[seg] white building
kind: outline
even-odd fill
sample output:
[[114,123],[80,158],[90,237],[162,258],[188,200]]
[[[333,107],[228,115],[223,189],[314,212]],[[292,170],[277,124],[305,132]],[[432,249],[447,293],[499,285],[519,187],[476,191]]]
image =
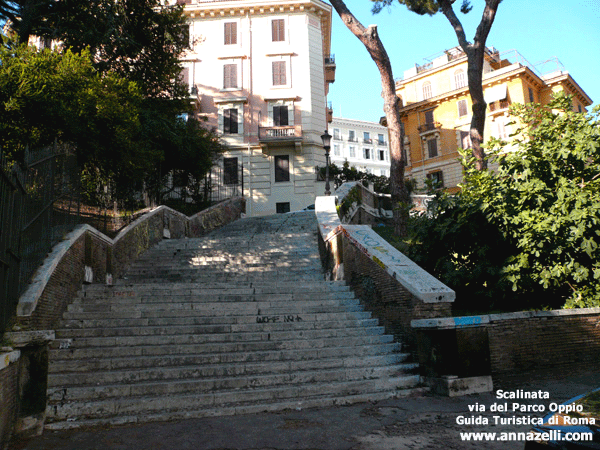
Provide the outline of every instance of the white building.
[[330,55],[331,6],[319,0],[303,0],[291,2],[283,0],[233,0],[225,1],[177,0],[185,5],[185,14],[189,18],[192,49],[183,58],[183,78],[188,84],[198,107],[198,114],[208,119],[207,126],[217,128],[230,149],[224,156],[224,182],[239,182],[237,174],[227,172],[243,163],[243,186],[249,216],[297,210],[314,203],[316,196],[324,193],[324,183],[318,181],[315,168],[326,163],[321,137],[327,125],[326,97],[329,83],[334,81],[335,65]]
[[378,123],[358,120],[334,117],[329,127],[332,136],[331,147],[331,161],[341,167],[347,160],[349,165],[361,170],[378,176],[382,175],[390,176],[390,161],[388,135],[388,129]]

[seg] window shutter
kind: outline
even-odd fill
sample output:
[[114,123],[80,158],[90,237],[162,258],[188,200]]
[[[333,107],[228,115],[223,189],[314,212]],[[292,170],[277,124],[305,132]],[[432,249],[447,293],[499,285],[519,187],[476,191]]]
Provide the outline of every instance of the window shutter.
[[434,122],[434,117],[433,110],[429,110],[425,112],[425,120],[426,124],[433,124]]
[[275,86],[282,85],[286,85],[286,65],[285,61],[273,61],[272,65],[273,73],[273,85]]
[[223,83],[224,89],[233,88],[238,88],[237,81],[237,64],[224,64],[224,81]]
[[459,117],[463,117],[467,115],[468,114],[467,107],[467,101],[463,99],[458,102],[458,111]]
[[275,42],[285,41],[285,24],[284,19],[275,19],[273,20],[272,21],[272,41]]
[[226,45],[230,45],[237,44],[237,22],[227,22],[225,23],[224,24],[224,44]]
[[427,141],[429,158],[436,157],[438,153],[437,150],[437,139],[431,139]]

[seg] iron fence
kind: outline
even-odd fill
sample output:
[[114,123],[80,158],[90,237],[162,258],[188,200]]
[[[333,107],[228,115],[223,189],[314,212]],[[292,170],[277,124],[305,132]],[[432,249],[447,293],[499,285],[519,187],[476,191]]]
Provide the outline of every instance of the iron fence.
[[15,310],[18,298],[37,269],[53,246],[79,222],[79,173],[74,152],[67,146],[54,145],[37,151],[26,151],[24,157],[24,168],[6,158],[4,154],[0,153],[0,163],[2,175],[0,186],[0,216],[2,225],[0,229],[0,296],[0,330],[4,330]]

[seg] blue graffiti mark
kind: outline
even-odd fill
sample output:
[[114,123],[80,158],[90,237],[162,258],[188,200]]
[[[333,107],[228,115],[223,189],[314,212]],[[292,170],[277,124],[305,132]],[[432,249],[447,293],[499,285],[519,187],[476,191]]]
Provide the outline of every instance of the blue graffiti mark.
[[456,326],[459,327],[463,327],[479,325],[482,323],[482,316],[467,316],[465,317],[455,317],[454,320]]

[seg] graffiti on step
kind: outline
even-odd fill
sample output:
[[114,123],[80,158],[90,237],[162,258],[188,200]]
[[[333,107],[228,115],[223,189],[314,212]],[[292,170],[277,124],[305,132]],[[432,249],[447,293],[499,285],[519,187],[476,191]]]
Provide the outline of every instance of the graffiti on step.
[[256,323],[272,323],[281,322],[285,323],[296,322],[301,322],[302,318],[298,315],[294,315],[272,316],[260,316],[260,315],[256,317]]

